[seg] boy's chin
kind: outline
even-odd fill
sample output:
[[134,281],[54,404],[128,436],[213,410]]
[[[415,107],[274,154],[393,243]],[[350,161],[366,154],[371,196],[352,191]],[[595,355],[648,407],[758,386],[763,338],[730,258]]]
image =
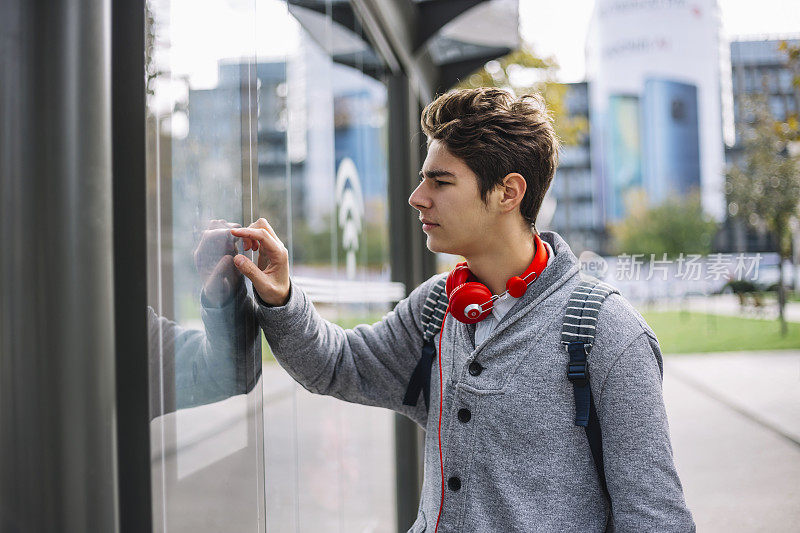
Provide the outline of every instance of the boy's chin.
[[429,236],[428,237],[426,243],[427,248],[432,252],[437,253],[441,253],[457,255],[462,255],[458,250],[456,246],[449,245]]
[[442,253],[443,251],[441,245],[442,244],[436,241],[438,240],[431,238],[429,235],[426,240],[426,246],[431,252],[436,253]]

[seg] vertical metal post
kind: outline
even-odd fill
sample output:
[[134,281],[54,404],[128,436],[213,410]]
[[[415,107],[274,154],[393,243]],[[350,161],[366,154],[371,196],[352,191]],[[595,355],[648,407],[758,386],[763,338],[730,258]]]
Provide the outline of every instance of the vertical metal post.
[[113,194],[115,326],[116,336],[117,434],[120,532],[149,533],[152,529],[152,522],[148,348],[148,333],[146,316],[147,296],[146,191],[145,38],[145,0],[115,0],[112,7],[112,59],[111,63]]
[[[417,173],[421,164],[420,153],[422,135],[419,130],[419,104],[406,76],[402,74],[388,76],[389,134],[389,204],[391,265],[393,281],[403,282],[410,291],[435,273],[435,256],[428,251],[415,212],[407,203],[408,197],[415,186]],[[397,514],[398,532],[408,530],[416,518],[422,480],[421,473],[421,463],[424,448],[420,444],[421,430],[410,419],[398,414],[395,418],[395,439]]]
[[106,0],[8,0],[0,8],[2,79],[0,93],[0,162],[0,211],[3,220],[0,235],[0,468],[0,530],[50,532],[118,531],[119,525],[116,458],[116,425],[112,251],[112,224],[110,62],[110,2]]

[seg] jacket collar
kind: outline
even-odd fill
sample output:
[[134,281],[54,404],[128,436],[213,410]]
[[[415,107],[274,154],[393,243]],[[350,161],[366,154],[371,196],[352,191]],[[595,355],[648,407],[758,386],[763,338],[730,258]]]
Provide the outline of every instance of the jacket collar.
[[[539,232],[540,237],[551,246],[554,252],[554,259],[542,272],[539,278],[529,285],[524,295],[516,301],[515,305],[509,310],[484,342],[482,346],[488,345],[495,336],[520,317],[522,313],[530,310],[553,293],[579,272],[579,264],[578,260],[567,243],[558,233],[550,231]],[[469,337],[474,340],[475,325],[468,326]]]

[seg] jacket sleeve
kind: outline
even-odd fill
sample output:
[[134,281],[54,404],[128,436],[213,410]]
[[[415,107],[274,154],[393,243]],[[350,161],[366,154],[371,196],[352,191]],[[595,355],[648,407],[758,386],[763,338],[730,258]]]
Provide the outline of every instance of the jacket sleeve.
[[614,525],[616,533],[637,532],[694,532],[696,527],[685,502],[682,487],[674,464],[668,424],[662,393],[661,371],[659,362],[660,352],[655,337],[644,330],[616,355],[599,392],[597,410],[603,437],[603,454],[607,484],[611,500]]
[[266,338],[277,360],[297,382],[313,393],[328,395],[350,402],[387,408],[405,415],[424,427],[427,416],[424,401],[420,399],[414,407],[402,403],[408,381],[420,357],[423,340],[420,317],[426,297],[435,280],[435,276],[418,287],[380,321],[372,325],[361,325],[346,330],[321,318],[302,289],[293,283],[287,305],[274,307],[266,305],[258,298],[258,316]]

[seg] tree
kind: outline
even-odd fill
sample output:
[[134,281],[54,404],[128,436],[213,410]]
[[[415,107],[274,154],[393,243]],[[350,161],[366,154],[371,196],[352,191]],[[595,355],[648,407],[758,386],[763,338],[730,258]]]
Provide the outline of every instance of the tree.
[[588,131],[588,121],[585,117],[568,115],[565,102],[568,86],[555,80],[559,67],[554,57],[544,58],[539,57],[530,45],[525,44],[520,48],[501,58],[490,61],[482,68],[469,75],[455,87],[459,88],[496,87],[506,89],[517,95],[528,94],[536,91],[542,95],[554,120],[554,128],[562,143],[568,145],[577,144],[581,136]]
[[782,264],[784,259],[791,256],[791,244],[789,223],[792,218],[797,216],[800,203],[800,158],[789,151],[789,138],[771,115],[765,97],[759,94],[755,94],[742,102],[747,115],[752,119],[742,135],[743,155],[741,162],[730,166],[726,175],[726,188],[729,214],[744,221],[758,230],[771,232],[777,241],[780,259],[778,291],[779,317],[782,335],[786,335],[787,329],[784,315],[785,293]]
[[703,254],[709,253],[713,236],[717,229],[717,223],[703,212],[699,193],[693,192],[685,196],[672,196],[659,205],[650,206],[645,193],[642,189],[636,189],[628,193],[625,199],[627,216],[624,220],[609,227],[618,253],[654,255],[660,259],[665,252],[669,258],[677,257],[680,253]]

